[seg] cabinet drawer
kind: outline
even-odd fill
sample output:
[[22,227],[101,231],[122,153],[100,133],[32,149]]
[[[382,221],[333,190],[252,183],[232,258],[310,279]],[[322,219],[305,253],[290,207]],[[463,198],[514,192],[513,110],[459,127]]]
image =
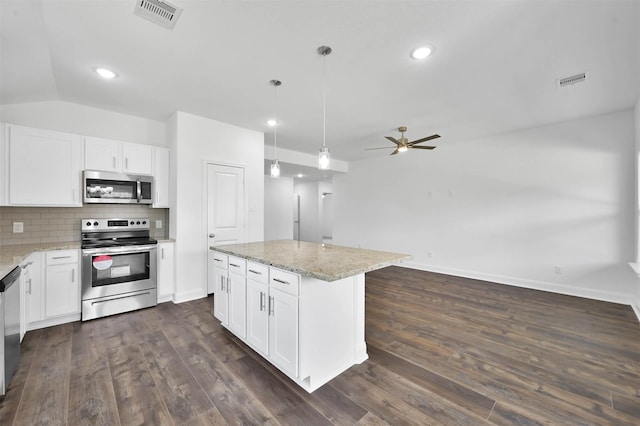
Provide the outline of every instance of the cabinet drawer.
[[78,250],[61,250],[55,251],[46,252],[46,265],[51,265],[73,263],[78,263]]
[[224,269],[228,269],[228,256],[224,254],[214,251],[213,254],[213,265]]
[[244,259],[233,256],[229,256],[228,261],[228,266],[229,272],[231,272],[244,276],[246,275],[246,260]]
[[269,267],[265,265],[253,262],[247,262],[247,278],[260,283],[267,284],[269,283]]
[[280,290],[291,295],[298,296],[299,292],[299,283],[300,279],[299,275],[289,272],[274,268],[270,268],[270,286]]

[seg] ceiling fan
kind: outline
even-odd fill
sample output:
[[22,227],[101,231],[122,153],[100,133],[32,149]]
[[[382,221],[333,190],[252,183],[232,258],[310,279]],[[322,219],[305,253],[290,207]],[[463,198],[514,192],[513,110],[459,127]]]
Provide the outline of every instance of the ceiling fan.
[[[401,137],[399,140],[389,136],[384,137],[396,145],[394,151],[389,155],[394,155],[400,152],[404,152],[410,149],[424,149],[431,150],[437,148],[434,146],[417,146],[417,144],[441,137],[437,134],[436,134],[416,140],[409,142],[407,138],[404,137],[404,134],[407,130],[406,126],[402,126],[397,129],[401,133]],[[388,149],[394,147],[378,147],[376,148],[367,148],[364,150]]]

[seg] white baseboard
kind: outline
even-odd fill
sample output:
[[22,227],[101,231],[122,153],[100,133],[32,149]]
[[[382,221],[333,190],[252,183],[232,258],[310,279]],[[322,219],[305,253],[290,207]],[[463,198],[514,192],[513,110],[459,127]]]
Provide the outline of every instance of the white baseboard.
[[638,307],[633,305],[633,301],[629,299],[629,295],[599,290],[588,289],[535,280],[531,280],[514,277],[482,273],[480,272],[437,266],[410,261],[397,265],[402,267],[469,278],[509,285],[519,287],[545,291],[566,295],[579,297],[627,305],[632,305],[638,316]]
[[175,293],[173,300],[176,304],[190,301],[200,299],[206,297],[206,294],[204,294],[202,289],[197,289],[184,292],[179,292]]

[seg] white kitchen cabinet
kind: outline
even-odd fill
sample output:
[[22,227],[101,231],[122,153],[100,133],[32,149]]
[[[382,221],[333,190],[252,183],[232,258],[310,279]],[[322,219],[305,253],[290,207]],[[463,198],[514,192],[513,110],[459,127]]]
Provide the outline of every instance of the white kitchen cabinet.
[[45,289],[45,318],[49,318],[76,314],[80,314],[80,285],[79,262],[78,250],[61,250],[57,251],[45,252],[46,265],[45,272],[45,281],[44,285]]
[[298,377],[298,298],[274,288],[270,288],[269,295],[270,300],[269,305],[270,310],[269,327],[269,358],[286,373],[294,377]]
[[41,253],[37,252],[28,256],[20,265],[22,270],[21,279],[22,290],[21,305],[21,340],[29,329],[31,324],[42,319],[42,299],[41,280],[42,258]]
[[129,143],[109,139],[86,136],[84,142],[84,147],[85,151],[84,160],[84,168],[90,170],[98,170],[127,173],[148,175],[152,175],[152,153],[153,147],[149,145]]
[[[220,320],[222,324],[243,340],[246,335],[246,260],[234,257],[222,255],[227,258],[227,262],[221,261],[219,266],[214,265],[214,285],[217,286],[214,299],[214,316]],[[223,269],[226,265],[227,269]]]
[[9,206],[47,206],[62,207],[67,206],[78,207],[82,206],[81,188],[82,154],[83,149],[81,136],[46,130],[36,129],[11,125],[7,125],[6,155],[5,162],[7,169],[8,192],[7,197]]
[[268,305],[269,289],[268,284],[251,279],[248,275],[247,280],[247,306],[246,343],[248,344],[263,356],[268,358],[269,348],[269,318]]
[[158,258],[157,263],[157,286],[158,302],[160,303],[172,300],[175,292],[174,288],[175,282],[174,249],[175,243],[171,242],[160,242],[158,246],[157,254]]
[[157,208],[170,208],[170,152],[169,148],[153,147],[153,174],[154,178],[155,194],[152,207]]

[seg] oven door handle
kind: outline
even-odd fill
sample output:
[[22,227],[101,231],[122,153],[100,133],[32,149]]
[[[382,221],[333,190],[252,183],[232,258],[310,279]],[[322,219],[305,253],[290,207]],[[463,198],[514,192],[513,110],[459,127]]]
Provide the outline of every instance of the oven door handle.
[[137,253],[147,251],[156,250],[158,245],[142,245],[140,246],[129,246],[101,248],[82,249],[82,255],[107,254],[118,254]]

